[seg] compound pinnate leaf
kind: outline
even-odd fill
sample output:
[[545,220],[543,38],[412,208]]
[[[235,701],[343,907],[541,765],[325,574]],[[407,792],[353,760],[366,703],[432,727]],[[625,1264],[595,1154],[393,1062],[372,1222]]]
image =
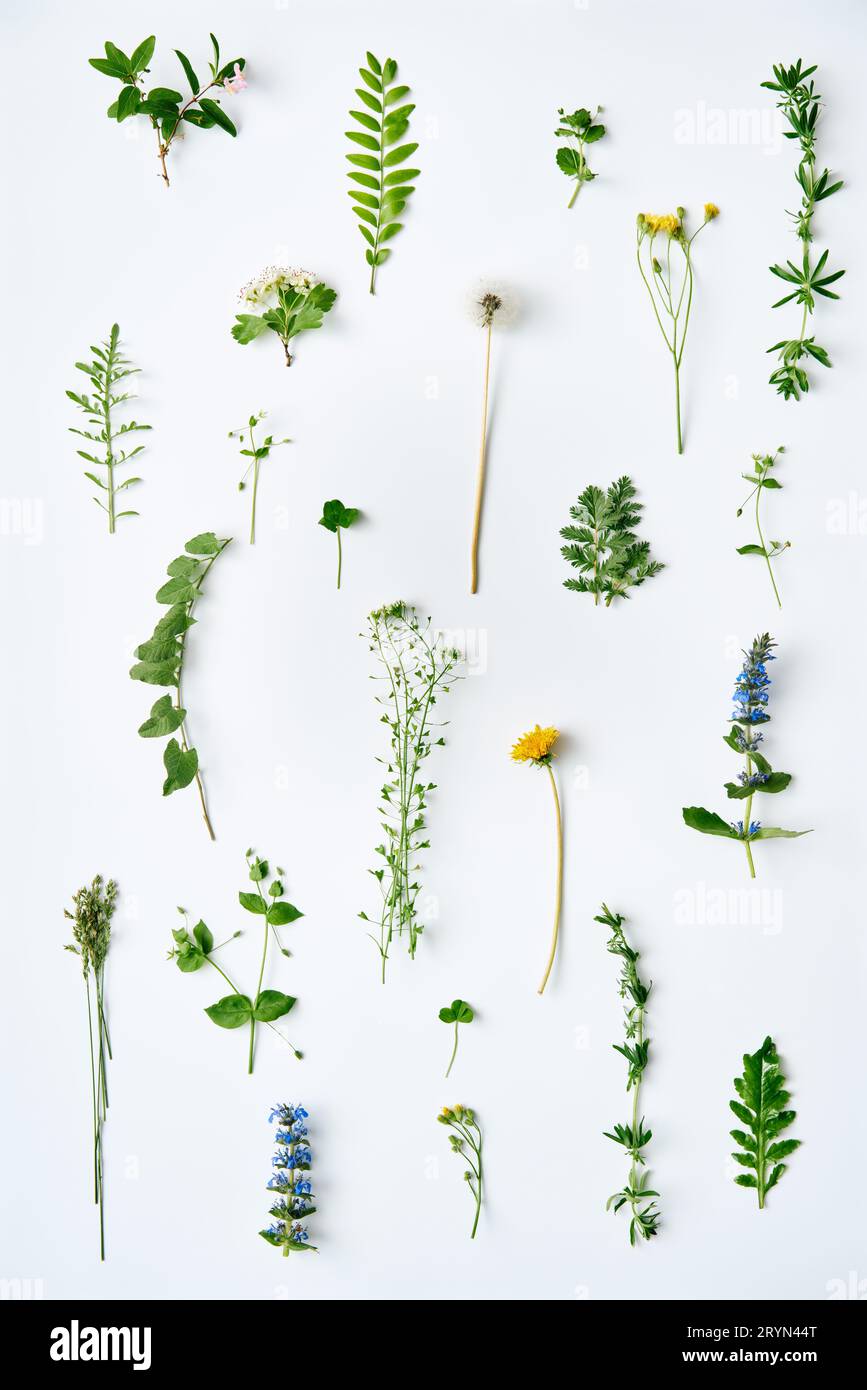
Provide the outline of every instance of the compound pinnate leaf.
[[[406,164],[419,146],[414,142],[399,144],[408,131],[414,104],[402,101],[410,89],[405,85],[391,86],[397,73],[397,62],[391,58],[380,64],[373,54],[367,54],[368,68],[360,68],[360,76],[367,89],[357,88],[356,93],[368,111],[353,109],[348,113],[361,129],[345,131],[353,149],[345,158],[354,167],[349,173],[350,180],[372,190],[372,194],[360,195],[356,188],[349,189],[359,230],[366,244],[365,259],[371,270],[369,286],[371,295],[375,293],[376,269],[387,259],[388,249],[383,245],[402,229],[402,224],[394,220],[403,209],[414,190],[409,181],[418,175],[419,170],[395,167]],[[402,185],[399,198],[388,194],[388,186],[396,182]],[[358,154],[356,147],[369,152]],[[369,172],[358,174],[358,168]]]

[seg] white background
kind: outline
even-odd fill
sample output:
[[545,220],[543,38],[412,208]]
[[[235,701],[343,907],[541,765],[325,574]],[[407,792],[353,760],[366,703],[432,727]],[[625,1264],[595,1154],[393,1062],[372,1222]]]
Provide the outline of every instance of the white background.
[[[45,1297],[587,1299],[852,1296],[866,1276],[863,1194],[864,808],[864,391],[863,5],[735,1],[702,13],[691,3],[256,3],[4,4],[4,181],[8,202],[4,351],[5,856],[3,1278],[38,1279]],[[451,698],[447,748],[435,750],[425,888],[431,920],[414,964],[396,949],[385,989],[357,911],[375,908],[377,757],[384,749],[363,628],[368,610],[400,596],[468,640],[478,658]],[[797,55],[820,64],[820,155],[848,184],[816,213],[817,243],[846,274],[840,304],[820,303],[815,330],[835,361],[800,406],[773,395],[767,346],[797,327],[766,267],[798,249],[784,210],[794,206],[796,147],[780,140],[761,81]],[[182,976],[165,958],[180,902],[223,936],[252,923],[237,905],[248,844],[285,866],[288,895],[304,912],[265,982],[299,996],[286,1030],[306,1056],[300,1064],[265,1031],[248,1079],[244,1035],[216,1030],[201,1011],[222,993],[215,975]],[[133,647],[151,634],[166,563],[202,529],[238,538],[212,573],[190,644],[186,695],[218,838],[208,842],[193,789],[162,800],[162,743],[135,736],[156,693],[127,679]],[[374,299],[346,193],[347,115],[365,49],[396,56],[413,93],[421,179]],[[814,835],[758,846],[755,896],[739,848],[684,829],[683,804],[727,810],[722,784],[738,766],[722,742],[739,648],[768,627],[779,642],[767,753],[796,778],[771,819]],[[204,70],[208,28],[248,60],[249,89],[229,104],[241,134],[193,131],[171,158],[172,189],[160,185],[149,129],[105,120],[115,85],[86,65],[108,36],[126,50],[156,32],[155,83],[182,86],[173,46]],[[131,519],[110,539],[74,451],[73,363],[117,321],[141,374],[136,417],[152,424]],[[592,916],[603,898],[626,915],[653,989],[644,1102],[664,1226],[650,1246],[630,1251],[625,1220],[604,1211],[627,1166],[601,1131],[628,1117],[616,965]],[[115,1050],[106,1149],[108,1263],[99,1266],[96,1212],[88,1201],[89,1082],[80,968],[65,952],[64,903],[99,870],[121,884],[107,979]],[[663,574],[611,611],[565,590],[558,532],[583,486],[632,474]],[[711,200],[723,210],[696,245],[697,293],[684,370],[686,455],[675,456],[671,368],[634,265],[634,214]],[[728,1103],[742,1053],[772,1033],[786,1062],[802,1146],[764,1212],[731,1179]],[[340,292],[323,330],[302,339],[290,374],[273,337],[241,349],[229,336],[238,286],[273,261],[310,267]],[[308,1107],[320,1210],[310,1223],[318,1257],[284,1261],[255,1234],[267,1220],[271,1104],[285,1098]],[[480,406],[482,335],[465,317],[464,294],[483,275],[506,277],[524,302],[520,322],[496,339],[481,594],[468,596],[468,541]],[[567,869],[561,954],[546,997],[535,995],[550,932],[554,845],[548,780],[508,760],[512,740],[537,721],[559,726]],[[734,554],[753,529],[735,517],[750,453],[788,445],[767,531],[794,544],[777,566],[785,607],[778,613],[761,563]],[[599,177],[567,212],[570,186],[554,165],[556,107],[603,103],[609,134],[591,153]],[[488,1188],[477,1240],[468,1241],[472,1207],[436,1111],[456,1099],[476,1106],[485,1131]],[[255,549],[230,430],[260,407],[293,442],[265,466]],[[335,540],[315,523],[330,496],[365,512],[345,541],[344,590],[334,591]],[[478,1009],[446,1084],[450,1036],[436,1012],[458,994]],[[259,942],[254,931],[227,948],[225,965],[253,988]]]

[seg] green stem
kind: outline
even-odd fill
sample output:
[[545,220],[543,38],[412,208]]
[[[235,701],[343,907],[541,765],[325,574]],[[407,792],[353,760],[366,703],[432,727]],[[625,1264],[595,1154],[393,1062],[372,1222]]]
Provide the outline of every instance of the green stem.
[[[755,868],[749,838],[749,829],[751,822],[751,811],[753,799],[752,791],[747,799],[746,803],[744,825],[746,854],[751,878],[755,879]],[[746,755],[746,771],[748,779],[752,774],[752,761],[748,752]]]
[[88,1015],[90,1065],[91,1072],[92,1094],[93,1153],[94,1167],[94,1200],[95,1204],[99,1202],[99,1179],[97,1159],[98,1127],[97,1089],[92,1019],[92,1011],[89,975],[85,975],[86,992]]
[[380,125],[380,144],[378,157],[379,177],[379,197],[377,211],[377,219],[374,234],[374,243],[371,249],[372,260],[369,290],[370,295],[375,295],[376,260],[379,248],[379,241],[382,222],[385,169],[385,118],[384,113]]
[[676,356],[674,362],[676,397],[677,442],[677,451],[679,455],[683,454],[681,415],[680,386],[679,377],[679,366]]
[[455,1020],[455,1032],[454,1045],[449,1064],[445,1076],[447,1079],[451,1071],[456,1055],[458,1047],[458,1034],[459,1024],[457,1020]]
[[556,835],[557,843],[557,864],[554,925],[549,955],[543,977],[538,990],[539,995],[543,994],[554,963],[558,941],[562,894],[563,864],[563,845],[560,803],[555,778],[549,762],[545,764],[550,779],[555,806]]
[[337,589],[339,590],[341,586],[342,560],[342,547],[340,531],[341,528],[338,525],[337,530],[338,559],[337,578]]
[[255,544],[255,538],[256,506],[259,477],[259,460],[255,459],[254,470],[252,500],[250,538],[250,544]]
[[755,518],[756,524],[761,546],[765,557],[767,566],[777,602],[780,609],[782,607],[780,595],[775,580],[770,558],[762,531],[760,522],[759,507],[762,489],[761,483],[756,487]]
[[[266,961],[269,936],[269,925],[267,921],[267,903],[266,906],[266,917],[264,931],[263,949],[257,988],[253,1003],[254,1010],[261,992]],[[251,1016],[250,1025],[250,1039],[248,1063],[248,1075],[253,1073],[253,1065],[255,1030],[255,1017]],[[256,886],[261,902],[265,903],[258,880]]]

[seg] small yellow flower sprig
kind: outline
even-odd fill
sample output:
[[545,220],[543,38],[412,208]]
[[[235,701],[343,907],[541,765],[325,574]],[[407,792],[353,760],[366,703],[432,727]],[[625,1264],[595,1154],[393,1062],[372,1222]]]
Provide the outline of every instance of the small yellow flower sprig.
[[562,822],[559,796],[552,766],[553,749],[560,732],[554,727],[541,728],[537,723],[534,729],[522,735],[513,746],[511,756],[515,762],[530,762],[537,767],[544,767],[549,775],[554,799],[556,820],[557,860],[556,896],[554,926],[550,950],[542,980],[538,990],[540,996],[544,991],[552,969],[557,949],[562,896],[563,854]]
[[[679,206],[674,214],[639,213],[637,219],[637,262],[641,276],[650,297],[657,323],[674,363],[676,395],[677,447],[678,455],[683,453],[680,394],[680,372],[691,310],[694,286],[692,259],[692,244],[703,227],[719,216],[720,208],[710,201],[704,205],[704,221],[689,238],[685,229],[686,210]],[[679,249],[683,257],[682,273],[679,279],[672,272],[672,245]],[[664,251],[656,247],[656,237],[664,238]],[[669,323],[667,332],[663,316],[667,316]],[[643,249],[646,266],[641,262]]]

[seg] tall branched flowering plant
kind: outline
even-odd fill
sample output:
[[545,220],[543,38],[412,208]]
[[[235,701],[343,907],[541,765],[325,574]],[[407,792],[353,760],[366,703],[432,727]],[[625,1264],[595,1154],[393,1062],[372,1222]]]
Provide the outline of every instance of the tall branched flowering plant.
[[779,365],[768,380],[785,399],[800,400],[801,394],[809,392],[809,378],[804,363],[812,360],[827,368],[832,366],[827,350],[816,343],[814,335],[807,336],[807,323],[814,313],[817,296],[837,301],[839,295],[827,288],[846,273],[842,270],[824,274],[830,252],[825,250],[814,265],[811,261],[812,223],[817,203],[835,194],[843,185],[842,180],[832,183],[828,168],[817,176],[815,143],[822,101],[813,81],[807,81],[817,69],[816,64],[805,68],[799,58],[793,66],[773,65],[774,80],[762,82],[761,86],[778,94],[777,105],[789,127],[784,132],[787,139],[799,141],[800,159],[796,172],[801,198],[800,209],[790,214],[802,249],[800,265],[787,260],[785,266],[777,264],[770,267],[772,273],[794,288],[772,306],[776,309],[794,301],[802,307],[800,331],[795,339],[778,341],[767,352],[778,354]]
[[[375,848],[384,863],[370,872],[377,882],[382,896],[376,934],[369,933],[380,955],[382,983],[393,938],[405,938],[410,958],[414,958],[424,925],[418,918],[417,901],[420,890],[418,854],[430,845],[426,835],[427,795],[436,785],[424,780],[423,767],[434,746],[444,746],[445,739],[436,732],[445,725],[433,719],[438,698],[449,694],[459,674],[460,653],[432,632],[430,617],[423,624],[412,606],[399,601],[370,613],[368,621],[369,650],[377,656],[383,671],[377,678],[386,688],[376,699],[383,709],[380,722],[389,728],[390,750],[385,760],[386,776],[379,797],[385,841]],[[373,926],[372,919],[362,910],[360,918]]]
[[116,907],[117,885],[113,879],[104,884],[102,876],[97,874],[89,887],[81,887],[73,897],[74,911],[64,910],[65,917],[73,922],[73,944],[66,944],[65,949],[77,955],[81,961],[86,994],[91,1086],[93,1186],[95,1203],[99,1208],[100,1260],[105,1260],[103,1140],[102,1134],[108,1106],[107,1063],[112,1056],[105,1001],[105,965],[111,938],[111,920]]
[[183,136],[185,124],[202,129],[218,127],[234,138],[237,134],[237,128],[213,93],[236,95],[245,90],[248,84],[244,75],[245,59],[241,57],[222,64],[218,40],[211,33],[212,59],[209,63],[209,81],[201,82],[186,55],[179,50],[175,52],[192,95],[188,98],[173,88],[148,85],[145,81],[156,46],[155,36],[148,37],[128,56],[111,42],[105,42],[105,57],[89,59],[90,65],[103,74],[121,82],[119,97],[108,107],[107,116],[118,123],[135,116],[146,117],[155,131],[160,174],[166,188],[170,185],[166,162],[175,140]]
[[316,1251],[318,1247],[311,1245],[305,1222],[316,1210],[311,1183],[307,1175],[311,1169],[312,1155],[308,1142],[308,1130],[305,1123],[310,1114],[300,1105],[281,1103],[271,1110],[268,1123],[276,1123],[275,1142],[276,1148],[272,1161],[273,1173],[266,1186],[273,1199],[269,1213],[274,1219],[271,1225],[258,1233],[270,1244],[281,1250],[285,1258],[292,1252]]
[[743,555],[758,555],[765,560],[778,607],[783,607],[771,562],[791,546],[791,542],[774,540],[766,542],[762,528],[760,516],[760,503],[764,490],[780,490],[782,485],[773,473],[778,457],[785,452],[784,446],[780,446],[774,455],[752,454],[753,472],[740,475],[752,485],[752,490],[738,509],[737,516],[741,516],[749,504],[754,501],[755,524],[758,535],[758,543],[749,543],[737,548],[737,553]]
[[733,698],[735,707],[730,722],[732,727],[723,739],[733,751],[744,758],[744,766],[736,782],[727,782],[725,786],[729,799],[746,802],[744,819],[730,822],[702,807],[683,808],[683,819],[688,826],[701,832],[744,843],[751,878],[756,877],[751,845],[756,841],[778,838],[794,838],[810,832],[789,830],[763,825],[761,821],[752,819],[753,798],[757,794],[776,794],[786,789],[791,781],[791,773],[774,771],[759,748],[765,738],[759,727],[771,721],[767,709],[771,681],[767,664],[776,659],[771,651],[776,645],[767,633],[756,636],[749,650],[744,651],[744,664],[737,678]]
[[673,361],[675,381],[677,438],[677,453],[683,454],[683,439],[681,413],[680,373],[690,319],[694,291],[693,244],[704,227],[719,215],[719,209],[713,202],[704,205],[704,221],[690,237],[685,230],[686,211],[679,206],[674,214],[639,214],[637,218],[637,264],[652,305],[657,324]]
[[537,768],[544,768],[549,776],[554,802],[555,814],[557,863],[556,878],[554,924],[549,953],[541,982],[538,988],[539,996],[544,992],[553,966],[557,950],[562,897],[563,863],[563,843],[561,810],[557,785],[552,766],[553,749],[560,732],[554,727],[542,728],[537,724],[533,730],[521,736],[513,746],[511,756],[514,761],[528,763]]
[[437,1117],[438,1121],[452,1131],[449,1140],[452,1152],[463,1158],[469,1166],[463,1175],[475,1204],[473,1224],[471,1230],[471,1239],[475,1239],[483,1197],[482,1133],[474,1112],[471,1108],[459,1104],[452,1107],[445,1106]]

